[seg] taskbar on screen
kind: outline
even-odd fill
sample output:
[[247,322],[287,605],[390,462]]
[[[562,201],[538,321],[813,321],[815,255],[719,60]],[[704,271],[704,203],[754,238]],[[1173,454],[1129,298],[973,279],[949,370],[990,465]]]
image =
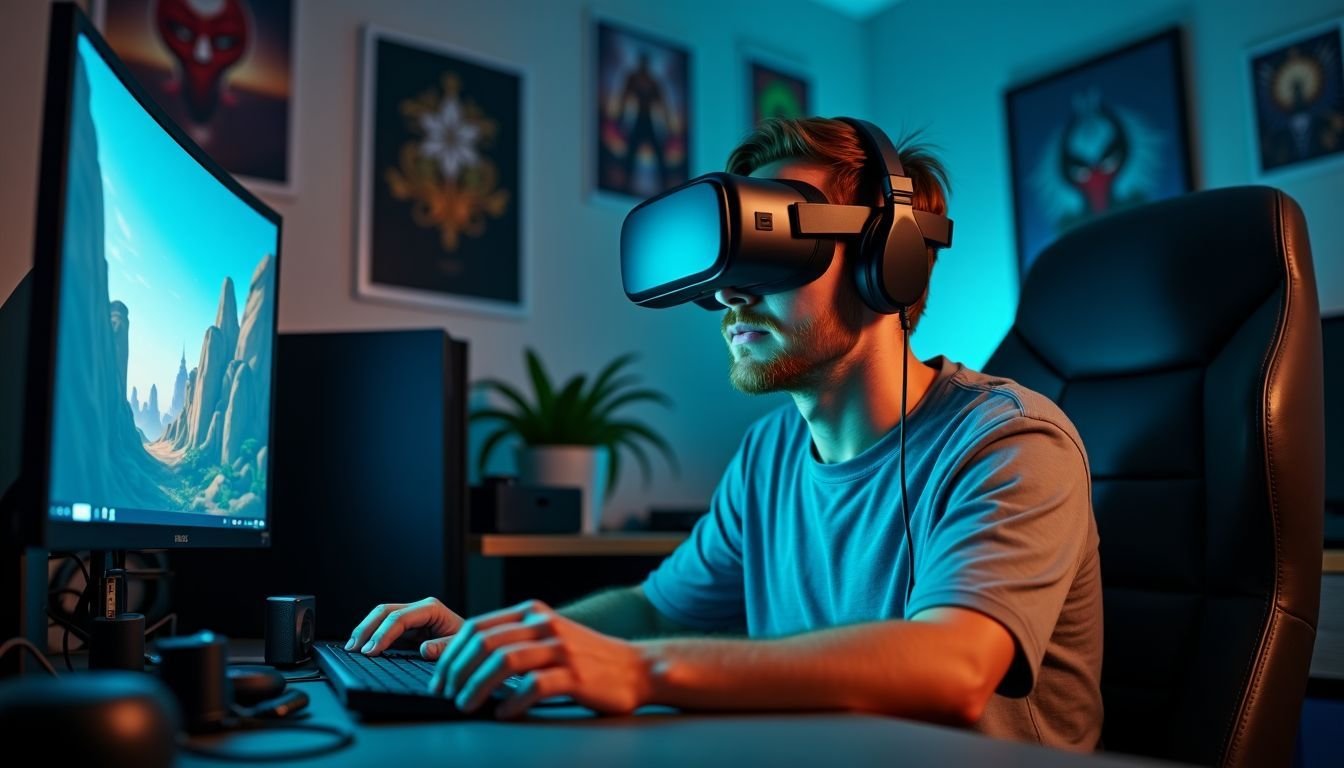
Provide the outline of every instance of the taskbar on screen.
[[228,528],[261,529],[266,528],[265,519],[192,512],[132,509],[104,506],[83,502],[62,503],[52,502],[49,506],[49,518],[54,521],[82,523],[124,523],[146,525],[179,526],[214,528]]

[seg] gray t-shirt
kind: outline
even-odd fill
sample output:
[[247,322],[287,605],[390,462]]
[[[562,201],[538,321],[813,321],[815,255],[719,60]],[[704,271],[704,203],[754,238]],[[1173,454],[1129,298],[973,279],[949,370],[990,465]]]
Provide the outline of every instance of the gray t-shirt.
[[906,472],[916,569],[913,588],[906,602],[910,565],[901,510],[898,429],[849,461],[825,465],[816,458],[808,428],[794,405],[783,406],[752,425],[714,494],[709,511],[689,538],[648,577],[643,589],[655,608],[678,623],[706,630],[746,630],[751,637],[774,637],[852,623],[908,617],[934,606],[960,606],[988,615],[1007,628],[1017,646],[1014,662],[975,728],[987,734],[1084,751],[1097,748],[1101,730],[1102,591],[1087,458],[1075,428],[1054,402],[1013,382],[979,373],[939,357],[929,362],[940,373],[906,421]]

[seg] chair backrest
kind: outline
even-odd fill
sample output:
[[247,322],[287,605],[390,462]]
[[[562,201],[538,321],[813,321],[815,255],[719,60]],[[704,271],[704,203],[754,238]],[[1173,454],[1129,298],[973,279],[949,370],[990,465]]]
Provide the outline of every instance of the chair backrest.
[[1237,187],[1200,192],[1123,211],[1078,227],[1044,251],[1025,280],[1014,325],[985,368],[1052,397],[1077,425],[1090,458],[1104,584],[1103,748],[1212,765],[1269,765],[1289,762],[1308,675],[1319,607],[1324,489],[1321,323],[1306,224],[1297,202],[1273,187]]

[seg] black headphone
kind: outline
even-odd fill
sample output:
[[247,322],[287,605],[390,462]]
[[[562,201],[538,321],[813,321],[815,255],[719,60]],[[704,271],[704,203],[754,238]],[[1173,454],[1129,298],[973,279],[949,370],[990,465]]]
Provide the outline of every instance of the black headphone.
[[[909,335],[912,328],[908,310],[926,293],[929,276],[929,261],[925,238],[913,207],[913,182],[905,174],[897,152],[885,133],[867,121],[851,118],[837,118],[853,128],[871,162],[878,165],[884,204],[865,225],[853,266],[859,296],[873,311],[884,314],[900,313],[902,329],[900,440],[899,465],[901,492],[901,509],[909,561],[909,573],[905,593],[905,607],[907,614],[915,580],[915,556],[906,482],[906,412],[907,408]],[[940,241],[951,245],[951,220],[921,212],[918,216],[936,227],[946,223],[947,229]]]
[[[870,309],[881,314],[893,314],[909,308],[924,296],[929,282],[929,259],[924,235],[915,217],[912,181],[904,172],[898,153],[887,135],[873,124],[863,119],[839,117],[838,121],[845,123],[854,129],[871,164],[878,170],[884,204],[870,220],[862,233],[853,263],[855,284],[861,298]],[[944,219],[948,227],[946,240],[950,243],[951,222]]]

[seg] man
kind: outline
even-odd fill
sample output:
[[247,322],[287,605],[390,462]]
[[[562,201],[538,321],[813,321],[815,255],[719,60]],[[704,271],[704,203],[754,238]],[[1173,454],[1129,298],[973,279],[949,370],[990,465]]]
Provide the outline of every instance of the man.
[[[753,424],[715,493],[709,512],[686,541],[642,585],[599,594],[557,611],[535,601],[464,621],[436,600],[378,607],[354,631],[347,648],[378,654],[409,629],[428,637],[420,651],[438,661],[431,688],[475,709],[511,674],[525,675],[520,691],[499,705],[498,715],[512,718],[543,697],[565,694],[601,712],[624,713],[649,702],[691,709],[838,709],[874,712],[969,726],[989,734],[1081,750],[1096,748],[1100,733],[1101,597],[1097,540],[1085,453],[1074,427],[1053,403],[1013,382],[986,376],[940,357],[924,362],[904,351],[900,316],[873,312],[860,301],[849,268],[849,243],[839,242],[827,272],[801,288],[759,296],[731,288],[718,291],[734,386],[746,392],[788,391],[795,401]],[[837,204],[879,199],[871,165],[852,127],[839,121],[814,119],[764,122],[730,157],[729,172],[808,182]],[[915,190],[914,208],[944,213],[945,171],[925,149],[907,146],[899,156]],[[913,566],[901,509],[899,435],[902,358],[910,368],[905,450]]]

